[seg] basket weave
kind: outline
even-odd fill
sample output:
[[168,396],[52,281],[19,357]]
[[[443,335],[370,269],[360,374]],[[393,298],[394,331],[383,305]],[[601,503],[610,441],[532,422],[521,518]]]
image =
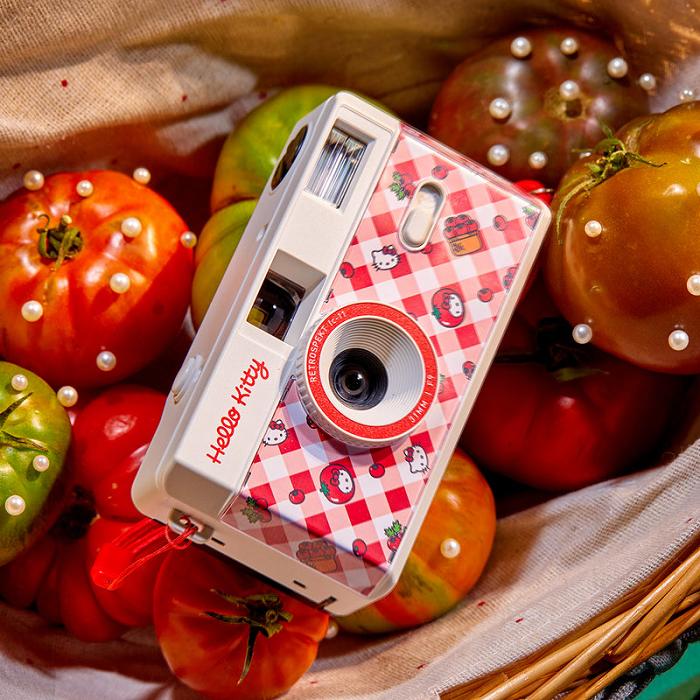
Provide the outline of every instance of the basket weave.
[[584,629],[540,653],[525,659],[501,671],[451,689],[440,695],[445,700],[514,700],[520,698],[535,700],[550,700],[560,693],[566,693],[566,700],[584,700],[591,698],[618,678],[665,647],[684,632],[700,622],[700,547],[696,543],[687,556],[679,560],[673,570],[664,572],[645,586],[636,590],[616,606],[594,620]]

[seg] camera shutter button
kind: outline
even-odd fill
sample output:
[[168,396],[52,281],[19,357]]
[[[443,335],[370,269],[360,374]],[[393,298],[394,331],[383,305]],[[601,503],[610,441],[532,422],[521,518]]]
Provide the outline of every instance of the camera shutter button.
[[409,204],[408,211],[401,226],[399,236],[404,245],[411,250],[418,250],[424,247],[429,240],[436,223],[438,214],[442,206],[444,199],[442,192],[434,183],[422,183],[417,189]]

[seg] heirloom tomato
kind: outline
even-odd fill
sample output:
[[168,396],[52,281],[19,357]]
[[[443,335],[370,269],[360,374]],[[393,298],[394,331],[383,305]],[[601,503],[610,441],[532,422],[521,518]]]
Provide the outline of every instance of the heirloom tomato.
[[154,621],[156,634],[164,657],[174,674],[184,683],[208,698],[227,700],[250,700],[274,698],[289,689],[311,665],[316,657],[319,643],[325,636],[328,624],[327,614],[261,581],[231,560],[223,560],[209,551],[194,546],[189,549],[171,552],[167,557],[158,576],[154,592]]
[[195,272],[192,287],[192,299],[191,303],[192,317],[195,327],[199,327],[209,306],[256,205],[258,200],[246,200],[227,206],[213,214],[205,226],[199,238],[195,256]]
[[700,373],[700,238],[697,231],[700,220],[700,101],[678,105],[665,113],[641,117],[600,143],[595,153],[575,164],[567,173],[552,204],[555,217],[554,232],[548,241],[544,269],[552,297],[571,324],[586,324],[592,330],[592,342],[600,348],[647,369],[675,373]]
[[684,383],[678,378],[643,370],[604,353],[590,345],[580,345],[573,340],[571,327],[559,316],[539,281],[517,309],[474,405],[460,442],[483,467],[535,488],[551,491],[573,490],[611,477],[639,463],[642,458],[656,448],[682,394]]
[[166,347],[180,328],[188,306],[194,255],[179,239],[188,228],[170,204],[150,189],[123,174],[107,171],[48,175],[39,189],[18,191],[0,205],[0,297],[4,300],[0,313],[0,354],[39,372],[51,385],[95,386],[116,382],[144,366]]
[[71,436],[71,428],[67,413],[58,400],[55,391],[36,375],[16,365],[0,361],[0,502],[2,506],[0,513],[0,564],[5,564],[28,546],[50,526],[52,517],[58,515],[50,502],[60,499],[64,480],[61,475]]
[[234,128],[224,144],[216,167],[211,198],[211,211],[215,212],[237,201],[259,197],[294,127],[300,119],[338,91],[338,88],[322,85],[300,85],[284,89],[255,108]]
[[498,173],[511,180],[536,178],[551,186],[556,184],[568,166],[579,157],[573,150],[592,146],[601,139],[600,123],[616,128],[633,118],[648,111],[648,97],[626,69],[622,77],[612,78],[608,70],[609,61],[621,57],[613,44],[595,35],[570,28],[531,29],[522,35],[508,36],[491,43],[459,65],[443,84],[432,108],[429,125],[430,134],[466,155],[495,169]]
[[383,633],[417,626],[441,616],[461,601],[477,581],[485,566],[492,548],[496,523],[494,499],[488,484],[471,459],[458,448],[451,459],[397,584],[387,596],[367,607],[346,617],[337,618],[340,627],[347,631],[362,633]]
[[103,641],[119,637],[126,627],[148,625],[152,619],[152,589],[162,557],[152,559],[125,579],[121,587],[111,591],[95,585],[90,578],[91,567],[102,546],[113,540],[143,518],[131,501],[131,485],[159,421],[165,400],[162,394],[142,387],[121,385],[108,389],[86,405],[75,420],[71,456],[73,493],[58,520],[46,536],[0,571],[0,592],[9,603],[18,607],[26,607],[35,602],[40,613],[51,622],[64,624],[73,635],[85,641]]

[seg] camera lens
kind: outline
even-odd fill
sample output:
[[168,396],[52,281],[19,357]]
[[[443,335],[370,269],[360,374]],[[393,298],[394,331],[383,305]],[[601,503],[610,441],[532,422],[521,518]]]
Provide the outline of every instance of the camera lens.
[[349,407],[362,410],[373,408],[384,398],[387,390],[388,381],[386,369],[377,356],[367,350],[359,348],[349,348],[339,353],[332,361],[329,372],[330,382],[336,397]]

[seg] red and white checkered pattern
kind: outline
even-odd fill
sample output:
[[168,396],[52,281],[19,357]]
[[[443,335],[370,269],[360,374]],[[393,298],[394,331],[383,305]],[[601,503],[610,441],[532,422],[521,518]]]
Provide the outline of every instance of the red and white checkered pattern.
[[[516,269],[530,241],[538,212],[523,196],[484,169],[460,157],[409,127],[405,127],[347,252],[326,305],[328,311],[353,302],[379,300],[413,315],[435,346],[441,380],[438,397],[415,433],[398,445],[358,453],[333,440],[309,424],[293,381],[272,419],[282,421],[288,433],[281,445],[261,445],[242,494],[230,504],[223,521],[367,595],[383,578],[430,475],[430,462],[439,449],[466,392],[472,362],[477,364]],[[449,194],[428,246],[421,252],[409,252],[399,241],[397,230],[417,182],[427,178],[438,179]],[[445,231],[461,213],[478,222],[481,247],[474,253],[457,255],[449,240],[462,235],[453,228]],[[433,296],[444,289],[461,297],[464,317],[449,315],[447,302],[434,311]],[[376,269],[372,253],[394,247],[390,269]],[[410,462],[404,450],[414,447]]]

